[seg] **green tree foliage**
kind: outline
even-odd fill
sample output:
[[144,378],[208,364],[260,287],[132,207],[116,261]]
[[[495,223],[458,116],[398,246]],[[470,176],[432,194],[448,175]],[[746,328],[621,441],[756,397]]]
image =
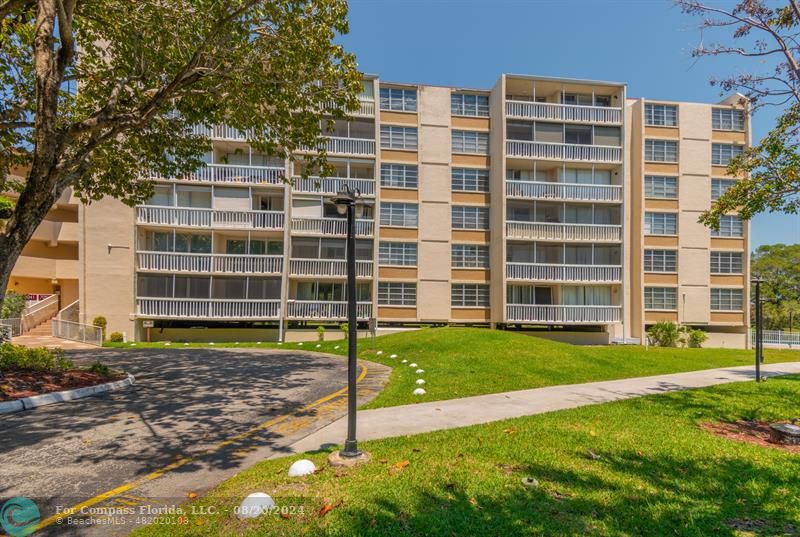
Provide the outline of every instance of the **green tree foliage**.
[[[695,57],[731,56],[737,58],[737,74],[727,78],[710,81],[724,92],[739,91],[743,96],[741,101],[754,111],[763,106],[779,107],[783,110],[774,129],[764,138],[730,163],[727,173],[741,180],[713,204],[712,208],[701,216],[700,221],[711,228],[718,228],[720,216],[736,211],[746,220],[761,212],[782,212],[796,214],[800,208],[799,144],[800,126],[800,3],[796,0],[769,2],[762,0],[744,0],[729,7],[723,3],[705,3],[695,0],[676,0],[684,12],[701,18],[701,44],[692,52]],[[732,44],[718,43],[714,41],[720,33]]]
[[[357,107],[361,81],[353,56],[334,41],[348,30],[346,0],[93,0],[0,0],[0,192],[16,192],[17,203],[0,236],[0,289],[5,289],[10,271],[22,249],[58,197],[70,186],[84,202],[111,195],[131,205],[149,198],[153,186],[139,177],[146,170],[162,176],[181,175],[197,167],[211,143],[192,127],[225,124],[246,133],[255,150],[289,158],[301,145],[322,149],[323,117],[341,118]],[[324,150],[306,158],[305,171],[329,172]]]
[[790,313],[795,326],[800,325],[800,244],[787,245],[781,244],[760,246],[754,253],[751,265],[752,274],[760,276],[765,282],[762,286],[762,296],[764,300],[764,317],[765,327],[769,329],[779,329],[788,328]]

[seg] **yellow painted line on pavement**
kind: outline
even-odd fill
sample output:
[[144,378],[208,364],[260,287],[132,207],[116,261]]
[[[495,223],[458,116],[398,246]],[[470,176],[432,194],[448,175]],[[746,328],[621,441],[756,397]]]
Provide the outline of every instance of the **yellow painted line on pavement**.
[[[229,438],[191,457],[183,457],[165,466],[146,475],[108,491],[102,493],[64,510],[41,521],[36,527],[34,532],[54,524],[59,520],[79,512],[83,509],[97,504],[103,501],[133,489],[143,484],[156,479],[199,458],[214,452],[288,419],[294,415],[321,405],[346,393],[348,387],[344,387],[313,402],[291,413],[279,416],[254,427],[249,430]],[[361,372],[357,378],[357,384],[365,378],[368,370],[366,366],[362,365]]]

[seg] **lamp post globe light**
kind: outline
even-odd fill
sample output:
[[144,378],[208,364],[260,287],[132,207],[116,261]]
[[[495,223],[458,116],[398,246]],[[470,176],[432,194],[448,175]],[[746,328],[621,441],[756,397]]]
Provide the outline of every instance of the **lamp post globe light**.
[[347,302],[348,337],[348,410],[347,437],[342,451],[332,453],[329,459],[332,464],[349,466],[368,460],[368,454],[359,450],[356,437],[357,367],[357,312],[356,289],[355,234],[355,219],[361,217],[368,202],[360,198],[360,193],[357,189],[352,190],[343,184],[343,188],[328,202],[335,204],[338,214],[346,217],[346,250],[347,284],[346,288]]

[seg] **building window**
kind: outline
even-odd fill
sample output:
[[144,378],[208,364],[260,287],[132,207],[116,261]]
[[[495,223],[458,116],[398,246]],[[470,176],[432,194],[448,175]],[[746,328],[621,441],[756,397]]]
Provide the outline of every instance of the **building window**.
[[489,229],[489,209],[484,207],[456,206],[452,206],[452,229],[459,229],[484,230]]
[[417,244],[404,242],[385,242],[381,241],[379,244],[379,265],[409,266],[417,266]]
[[407,227],[417,227],[418,223],[418,208],[417,204],[409,203],[387,202],[381,202],[380,209],[380,224],[384,226]]
[[417,287],[416,283],[396,282],[379,282],[378,287],[378,302],[380,305],[397,306],[416,306],[416,301]]
[[488,153],[488,141],[489,137],[488,133],[483,132],[452,130],[452,153],[484,154]]
[[645,309],[654,310],[677,310],[677,289],[673,287],[645,287],[644,291]]
[[453,244],[451,250],[451,263],[453,268],[489,268],[489,250],[488,246],[480,245],[458,244]]
[[451,187],[453,191],[476,192],[489,192],[489,171],[484,169],[462,168],[452,168],[451,175]]
[[406,127],[387,125],[382,125],[380,130],[381,136],[381,148],[388,149],[396,149],[415,150],[417,147],[417,127]]
[[416,89],[400,88],[380,88],[380,109],[392,111],[415,112],[417,109],[417,94]]
[[713,201],[717,200],[730,188],[736,183],[736,180],[730,179],[712,179],[711,186],[711,200]]
[[727,166],[734,157],[742,154],[744,148],[740,145],[728,144],[720,144],[714,143],[712,146],[712,165]]
[[651,126],[677,126],[677,106],[671,105],[654,104],[646,103],[645,106],[645,124]]
[[743,256],[741,252],[711,252],[710,257],[710,269],[712,274],[741,274],[743,267]]
[[451,115],[464,116],[489,117],[489,97],[485,95],[481,95],[458,93],[451,93]]
[[719,230],[711,230],[711,237],[743,237],[743,225],[742,221],[738,216],[732,215],[725,215],[720,217],[720,223]]
[[672,199],[678,199],[678,181],[677,177],[659,176],[646,175],[645,178],[645,198]]
[[713,311],[741,311],[743,308],[743,289],[715,288],[711,288],[711,305],[710,309]]
[[647,212],[645,214],[645,234],[654,235],[677,235],[677,215],[673,213]]
[[678,148],[678,141],[646,139],[645,142],[645,161],[666,162],[677,162]]
[[745,130],[744,123],[744,113],[742,110],[734,109],[712,108],[712,130],[743,131]]
[[677,252],[674,250],[658,250],[646,249],[644,252],[644,272],[655,272],[672,273],[677,272]]
[[381,164],[381,186],[393,188],[417,188],[418,184],[418,169],[416,165],[394,164]]
[[489,286],[485,284],[452,284],[451,291],[451,306],[456,307],[489,307]]

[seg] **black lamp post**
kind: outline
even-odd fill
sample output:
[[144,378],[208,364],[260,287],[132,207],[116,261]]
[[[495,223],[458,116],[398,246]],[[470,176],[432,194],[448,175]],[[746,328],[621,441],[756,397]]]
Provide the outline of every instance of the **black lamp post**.
[[347,437],[343,449],[338,454],[343,458],[357,458],[362,454],[358,449],[356,437],[356,405],[357,395],[356,391],[357,367],[357,313],[356,288],[355,235],[355,219],[362,216],[366,202],[360,198],[360,192],[344,185],[337,195],[330,200],[336,207],[339,214],[346,217],[347,221],[346,246],[347,284],[348,354],[348,418]]
[[752,279],[752,282],[755,286],[755,295],[754,299],[755,305],[755,323],[756,321],[755,334],[756,338],[755,345],[755,355],[756,377],[757,382],[761,382],[761,372],[760,367],[763,360],[763,324],[762,311],[761,288],[763,281],[761,277],[757,276]]

